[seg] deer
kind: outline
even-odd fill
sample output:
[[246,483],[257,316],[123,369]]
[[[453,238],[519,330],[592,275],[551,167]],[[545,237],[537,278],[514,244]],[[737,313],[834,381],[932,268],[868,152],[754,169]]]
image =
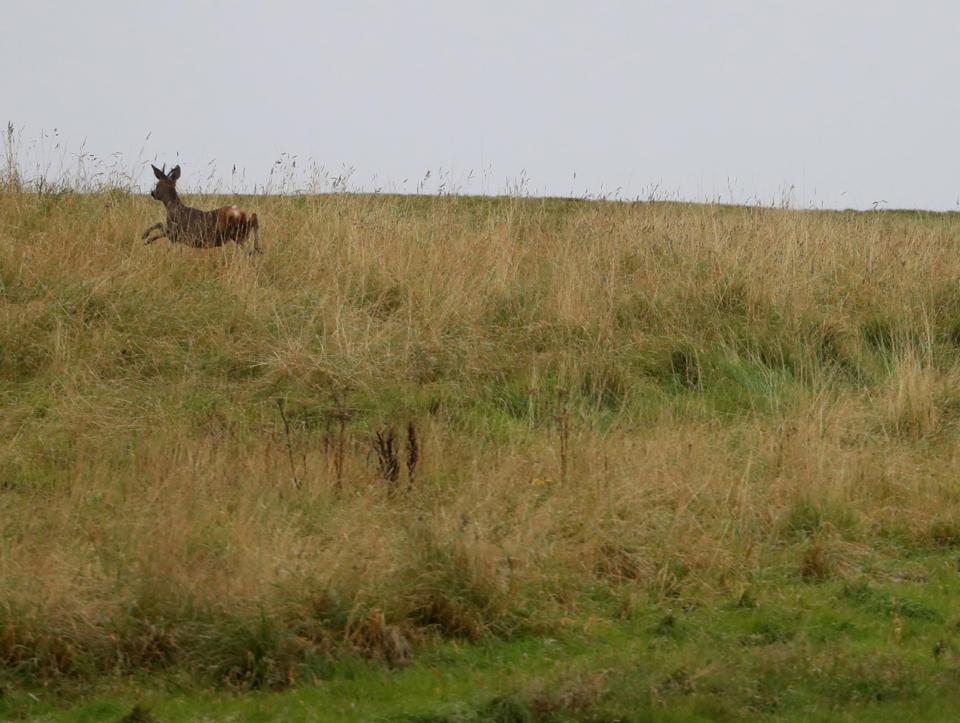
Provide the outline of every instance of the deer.
[[164,204],[167,214],[166,223],[159,222],[146,229],[142,235],[145,245],[164,237],[194,248],[208,248],[220,246],[233,239],[241,248],[252,230],[253,236],[253,253],[262,253],[259,241],[259,227],[257,215],[246,211],[236,205],[225,206],[211,211],[206,211],[186,206],[181,201],[176,190],[176,183],[181,174],[180,165],[176,166],[168,173],[150,164],[158,183],[150,195]]

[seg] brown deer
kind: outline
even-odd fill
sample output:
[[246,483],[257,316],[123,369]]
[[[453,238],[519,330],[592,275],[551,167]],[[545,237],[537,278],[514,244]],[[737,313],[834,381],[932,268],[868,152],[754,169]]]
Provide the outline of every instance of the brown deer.
[[232,239],[241,247],[252,230],[253,234],[254,253],[262,253],[259,242],[259,228],[257,214],[244,211],[239,206],[233,205],[209,211],[188,207],[181,202],[176,190],[176,182],[181,173],[179,164],[168,173],[151,165],[158,184],[150,195],[163,203],[167,212],[167,223],[156,223],[144,231],[142,238],[147,245],[162,237],[196,248],[218,247]]

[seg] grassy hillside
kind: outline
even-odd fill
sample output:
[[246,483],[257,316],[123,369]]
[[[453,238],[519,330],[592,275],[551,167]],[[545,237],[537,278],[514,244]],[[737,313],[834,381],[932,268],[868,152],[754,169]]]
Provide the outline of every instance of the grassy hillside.
[[[266,255],[252,258],[232,247],[209,251],[139,241],[140,231],[163,216],[159,203],[121,193],[81,194],[0,193],[0,684],[22,691],[41,684],[67,687],[147,670],[240,689],[281,688],[323,679],[353,655],[401,668],[445,640],[487,641],[570,635],[589,623],[652,616],[653,628],[633,625],[630,640],[656,641],[660,623],[696,612],[689,657],[715,647],[700,636],[725,609],[804,610],[804,595],[864,606],[866,628],[831,628],[825,657],[847,661],[865,635],[878,662],[863,675],[895,668],[915,684],[897,688],[903,701],[922,697],[956,675],[957,620],[949,613],[953,551],[960,543],[960,433],[960,219],[950,214],[825,212],[561,200],[341,195],[241,198],[261,219]],[[756,644],[781,672],[803,659],[797,685],[807,685],[814,634],[801,615]],[[899,653],[916,621],[925,626],[921,646],[940,645],[936,666]],[[681,682],[647,689],[646,706],[703,688]],[[728,651],[719,680],[746,675]],[[652,663],[651,679],[668,679],[674,663]],[[734,694],[730,711],[766,710]],[[192,204],[210,208],[226,199],[194,197]],[[868,691],[841,704],[877,701]],[[898,592],[906,584],[926,603]]]

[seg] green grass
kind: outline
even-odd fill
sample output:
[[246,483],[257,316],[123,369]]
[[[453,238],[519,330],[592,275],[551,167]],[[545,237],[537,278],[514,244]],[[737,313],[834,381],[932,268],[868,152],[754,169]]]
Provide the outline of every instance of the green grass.
[[954,604],[960,591],[956,552],[928,554],[865,572],[855,579],[820,583],[804,581],[794,570],[771,567],[745,587],[720,595],[709,604],[685,599],[636,599],[634,589],[601,587],[586,595],[578,614],[555,633],[473,643],[436,643],[425,648],[410,666],[397,668],[351,656],[328,661],[312,682],[281,693],[198,690],[176,675],[104,679],[92,689],[81,687],[52,696],[42,690],[9,690],[0,701],[0,713],[5,719],[69,722],[119,720],[139,703],[157,721],[241,720],[246,721],[719,721],[759,719],[775,721],[834,720],[944,720],[960,713],[960,617]]

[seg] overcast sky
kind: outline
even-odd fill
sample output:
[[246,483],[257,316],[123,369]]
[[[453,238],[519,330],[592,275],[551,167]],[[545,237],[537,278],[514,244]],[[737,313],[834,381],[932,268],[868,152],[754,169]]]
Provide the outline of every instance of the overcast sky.
[[[116,152],[130,168],[138,161],[181,162],[186,186],[207,185],[212,171],[222,185],[235,165],[249,183],[264,184],[281,153],[296,155],[300,174],[311,159],[334,174],[352,166],[351,186],[413,191],[429,169],[428,187],[494,193],[518,187],[535,194],[647,196],[654,187],[660,196],[742,202],[779,202],[787,192],[798,206],[863,207],[882,201],[891,207],[960,208],[960,3],[928,0],[668,0],[646,1],[425,0],[306,2],[89,0],[80,3],[4,0],[0,36],[0,116],[16,126],[31,163],[48,163],[66,148],[108,158]],[[138,176],[146,189],[150,169],[141,167]]]

